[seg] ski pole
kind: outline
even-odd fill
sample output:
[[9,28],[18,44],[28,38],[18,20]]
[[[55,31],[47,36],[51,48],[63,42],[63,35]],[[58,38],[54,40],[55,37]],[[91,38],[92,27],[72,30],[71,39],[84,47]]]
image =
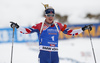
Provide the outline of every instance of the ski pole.
[[13,53],[13,47],[14,39],[14,35],[15,27],[13,27],[13,32],[12,39],[12,43],[11,54],[11,63],[12,63]]
[[90,33],[90,29],[88,29],[90,39],[92,50],[95,63],[97,63],[95,54],[93,45],[92,40]]

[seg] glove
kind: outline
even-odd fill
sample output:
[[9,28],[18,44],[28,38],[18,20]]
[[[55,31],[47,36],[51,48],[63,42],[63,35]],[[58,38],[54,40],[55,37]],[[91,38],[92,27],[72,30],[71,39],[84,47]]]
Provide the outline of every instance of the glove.
[[93,25],[87,25],[89,26],[84,25],[86,26],[82,27],[83,32],[84,31],[88,29],[89,29],[91,32],[92,28],[91,26]]
[[10,24],[11,28],[16,27],[18,30],[19,26],[17,23],[11,22],[10,21],[11,25]]

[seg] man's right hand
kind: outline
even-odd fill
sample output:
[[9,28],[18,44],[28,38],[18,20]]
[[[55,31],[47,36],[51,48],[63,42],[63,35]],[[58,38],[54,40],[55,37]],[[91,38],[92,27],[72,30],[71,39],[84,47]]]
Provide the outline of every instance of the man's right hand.
[[19,25],[17,23],[11,22],[10,21],[11,25],[10,25],[12,29],[14,27],[19,28]]

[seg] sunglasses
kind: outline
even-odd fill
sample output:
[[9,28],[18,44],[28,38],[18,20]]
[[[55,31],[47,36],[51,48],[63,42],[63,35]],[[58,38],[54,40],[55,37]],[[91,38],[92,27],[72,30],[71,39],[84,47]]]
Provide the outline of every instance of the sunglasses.
[[46,14],[47,17],[51,17],[50,16],[54,17],[56,15],[52,14]]

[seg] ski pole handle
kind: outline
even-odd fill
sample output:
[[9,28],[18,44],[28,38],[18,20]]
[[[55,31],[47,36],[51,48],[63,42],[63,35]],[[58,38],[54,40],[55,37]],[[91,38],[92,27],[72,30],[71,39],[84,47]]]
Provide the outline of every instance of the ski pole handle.
[[9,22],[12,24],[10,25],[12,29],[13,27],[18,29],[19,27],[19,25],[18,24],[14,22]]
[[11,27],[14,28],[16,27],[16,23],[12,22],[9,23],[11,23]]
[[89,24],[91,25],[86,25],[89,27],[93,26],[93,24]]
[[86,25],[83,27],[82,28],[83,31],[87,30],[88,28],[91,32],[93,24],[89,24],[91,25]]

